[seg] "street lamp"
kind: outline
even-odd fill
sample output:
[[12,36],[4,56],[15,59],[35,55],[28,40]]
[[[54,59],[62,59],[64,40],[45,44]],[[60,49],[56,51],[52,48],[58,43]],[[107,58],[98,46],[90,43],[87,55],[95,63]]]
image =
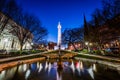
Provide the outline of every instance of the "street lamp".
[[86,43],[84,44],[88,46],[88,42],[84,42]]
[[85,44],[87,47],[88,53],[90,51],[89,44],[89,42],[85,42]]
[[94,44],[90,43],[90,47],[91,46]]

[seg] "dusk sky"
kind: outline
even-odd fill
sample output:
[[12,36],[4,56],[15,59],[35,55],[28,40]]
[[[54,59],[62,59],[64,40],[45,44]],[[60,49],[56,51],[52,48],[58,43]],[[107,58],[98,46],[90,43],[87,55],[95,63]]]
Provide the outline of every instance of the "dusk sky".
[[101,0],[18,0],[22,6],[24,10],[33,14],[37,16],[41,21],[42,25],[46,27],[48,31],[49,35],[48,33],[48,41],[53,41],[57,42],[57,27],[59,20],[61,23],[62,27],[62,31],[66,28],[71,28],[78,27],[82,26],[83,22],[83,14],[87,15],[86,16],[87,21],[89,21],[91,19],[91,15],[96,8],[101,8],[102,2],[101,4]]

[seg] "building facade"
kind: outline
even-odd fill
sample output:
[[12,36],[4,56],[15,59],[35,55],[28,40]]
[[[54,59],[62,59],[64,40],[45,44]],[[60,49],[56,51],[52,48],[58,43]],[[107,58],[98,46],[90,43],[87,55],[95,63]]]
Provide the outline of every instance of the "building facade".
[[[69,44],[68,43],[68,48],[66,49],[71,50],[75,50],[75,48],[78,50],[82,50],[83,48],[83,44],[79,42],[75,42],[77,43]],[[74,45],[74,46],[73,47],[73,45]]]
[[[20,45],[19,41],[17,37],[11,33],[12,28],[13,29],[12,25],[17,25],[16,23],[17,22],[15,22],[11,19],[9,18],[1,12],[0,13],[0,50],[19,50],[20,49]],[[32,47],[31,46],[31,42],[30,44],[31,41],[28,42],[26,42],[23,47],[23,49],[31,49]],[[22,27],[20,26],[18,25],[19,27]]]
[[57,43],[53,42],[49,42],[48,45],[48,50],[54,50],[55,48],[56,45],[57,47]]
[[103,44],[103,48],[119,48],[120,50],[120,13],[119,15],[110,20],[108,20],[105,24],[100,27],[99,28],[100,36],[101,34],[100,38]]

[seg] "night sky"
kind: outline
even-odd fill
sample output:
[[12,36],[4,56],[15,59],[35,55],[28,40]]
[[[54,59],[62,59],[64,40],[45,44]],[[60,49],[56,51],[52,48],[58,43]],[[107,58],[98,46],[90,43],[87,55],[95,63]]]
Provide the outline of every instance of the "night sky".
[[102,2],[101,4],[101,0],[18,0],[18,1],[21,5],[25,11],[29,12],[37,16],[41,21],[43,26],[45,26],[47,29],[49,34],[48,35],[48,39],[46,40],[50,41],[54,41],[57,42],[57,27],[59,20],[61,23],[62,27],[62,31],[66,28],[71,28],[78,27],[82,26],[83,22],[83,14],[87,15],[86,16],[87,21],[89,21],[91,19],[91,15],[96,8],[101,8]]

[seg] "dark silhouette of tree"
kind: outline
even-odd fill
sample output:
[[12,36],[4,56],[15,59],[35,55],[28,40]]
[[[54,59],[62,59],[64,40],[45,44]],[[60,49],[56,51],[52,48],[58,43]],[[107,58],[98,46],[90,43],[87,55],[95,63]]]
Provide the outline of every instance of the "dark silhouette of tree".
[[[4,19],[0,20],[0,36],[2,32],[5,28],[5,27],[10,19],[9,17],[5,17]],[[1,14],[2,14],[2,13],[1,12]]]
[[[1,24],[0,29],[0,36],[1,34],[9,20],[9,17],[4,18],[6,19],[0,20],[0,26]],[[7,2],[7,0],[0,0],[0,11],[2,15],[3,13],[4,9],[5,10]]]
[[8,24],[9,19],[11,19],[16,22],[15,24],[11,24],[13,29],[10,32],[18,38],[20,46],[20,51],[22,51],[23,45],[27,42],[29,42],[34,41],[32,42],[37,43],[41,42],[44,39],[47,34],[47,32],[46,28],[42,26],[40,20],[36,17],[33,15],[23,12],[23,10],[20,6],[20,5],[17,4],[15,0],[0,0],[1,3],[0,4],[5,3],[4,4],[4,7],[2,4],[2,6],[0,5],[0,11],[7,16],[7,18],[4,23],[2,27],[1,26],[1,30],[0,34],[2,32],[6,25],[7,24]]
[[23,46],[26,42],[30,42],[33,41],[35,43],[40,42],[47,34],[47,29],[46,31],[45,27],[42,27],[38,18],[32,15],[28,14],[24,14],[18,17],[21,17],[19,18],[19,22],[21,25],[22,26],[15,25],[11,26],[13,27],[12,33],[18,38],[20,45],[20,51],[22,51]]
[[[105,24],[105,22],[111,19],[120,14],[120,0],[102,0],[102,9],[95,9],[95,10],[92,15],[93,17],[94,18],[96,16],[100,24],[101,25]],[[93,19],[93,20],[94,20],[94,19]]]
[[77,42],[82,42],[83,40],[83,29],[81,28],[74,28],[72,29],[65,29],[63,33],[62,34],[62,43],[65,44],[72,44],[75,50],[77,50],[77,48],[76,48],[74,43]]
[[92,20],[88,22],[87,23],[86,19],[84,15],[84,40],[87,41],[91,42],[95,44],[100,48],[98,49],[101,49],[103,44],[110,42],[110,40],[114,40],[119,38],[118,37],[120,34],[120,22],[119,18],[120,14],[120,0],[103,0],[102,4],[103,8],[101,9],[97,9],[93,12],[92,16]]
[[0,10],[0,11],[14,19],[15,19],[16,16],[20,14],[18,13],[21,12],[22,7],[21,9],[20,5],[17,4],[15,0],[1,0],[2,4],[1,2],[2,5],[0,6],[2,6]]
[[1,24],[0,30],[0,34],[1,34],[5,27],[8,23],[9,20],[11,19],[15,21],[15,22],[19,22],[17,20],[18,15],[20,14],[22,10],[20,6],[17,4],[15,0],[0,0],[0,12],[4,14],[6,16],[4,20],[2,21],[1,22],[2,26]]
[[88,23],[87,23],[85,15],[84,16],[84,42],[89,41],[89,30]]
[[95,15],[94,17],[94,23],[92,24],[89,23],[89,34],[90,32],[89,36],[90,36],[89,42],[94,43],[94,46],[98,46],[100,50],[101,48],[101,43],[102,45],[101,36],[103,36],[100,31],[100,24],[98,19]]
[[91,21],[94,26],[95,24],[95,20],[94,22],[95,18],[96,16],[98,23],[99,21],[99,25],[103,25],[105,23],[106,19],[103,17],[102,10],[98,9],[95,9],[95,10],[92,15],[92,20]]
[[104,18],[106,19],[110,19],[114,17],[119,14],[120,14],[120,0],[103,0],[102,2],[103,4],[103,8],[102,13]]
[[2,12],[5,8],[5,6],[7,2],[6,1],[8,0],[0,0],[0,11]]

